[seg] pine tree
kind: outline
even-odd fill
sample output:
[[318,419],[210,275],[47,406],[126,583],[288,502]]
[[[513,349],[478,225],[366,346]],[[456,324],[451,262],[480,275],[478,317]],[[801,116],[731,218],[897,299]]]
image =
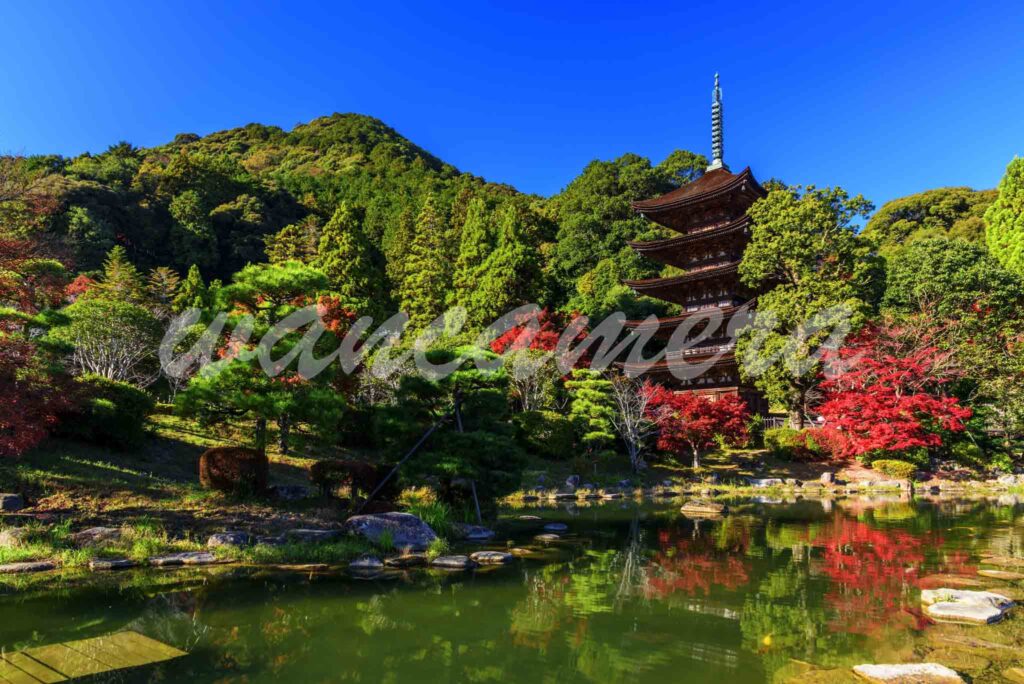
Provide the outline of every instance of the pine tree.
[[193,264],[190,268],[185,280],[179,287],[171,306],[173,312],[178,313],[190,308],[205,308],[208,303],[208,290],[204,282],[198,266]]
[[450,271],[445,246],[447,231],[445,218],[435,199],[431,194],[427,199],[416,221],[416,231],[403,267],[404,275],[399,291],[401,309],[410,316],[410,327],[415,330],[424,328],[442,314]]
[[108,254],[103,266],[103,274],[93,292],[103,298],[137,304],[143,303],[145,299],[145,288],[142,276],[128,258],[125,248],[118,244]]
[[161,266],[151,270],[147,279],[147,292],[150,299],[151,309],[155,316],[162,319],[169,317],[171,312],[171,308],[181,281],[180,276],[172,268]]
[[531,301],[539,291],[542,279],[537,245],[533,241],[533,231],[529,230],[525,222],[524,209],[510,202],[500,212],[500,219],[498,246],[487,258],[477,272],[477,281],[474,288],[470,320],[479,325],[485,325],[516,307]]
[[331,289],[339,295],[345,305],[360,315],[367,314],[376,317],[382,315],[376,299],[383,290],[382,280],[372,260],[372,247],[362,229],[360,212],[343,202],[323,229],[319,243],[315,265],[329,277]]
[[416,216],[414,210],[410,207],[406,207],[400,215],[394,228],[386,233],[382,245],[386,263],[386,275],[391,284],[393,290],[399,290],[404,279],[405,273],[405,262],[416,231]]
[[453,303],[468,308],[472,307],[472,301],[478,287],[482,266],[494,248],[494,237],[489,222],[490,217],[485,202],[479,198],[473,200],[468,207],[460,241],[459,252],[455,265],[453,289],[450,293]]
[[581,441],[591,455],[596,455],[616,439],[613,421],[615,414],[615,407],[611,381],[603,377],[599,371],[581,368],[573,370],[570,380],[565,383],[571,398],[569,418],[575,426]]
[[1015,158],[1008,166],[1005,174],[998,187],[998,197],[985,213],[985,219],[987,223],[986,238],[989,251],[1005,268],[1018,274],[1024,276],[1024,158]]
[[311,215],[300,222],[288,225],[276,233],[264,237],[265,251],[268,261],[275,264],[287,261],[299,261],[307,263],[316,258],[318,245],[320,240],[321,230],[317,217]]

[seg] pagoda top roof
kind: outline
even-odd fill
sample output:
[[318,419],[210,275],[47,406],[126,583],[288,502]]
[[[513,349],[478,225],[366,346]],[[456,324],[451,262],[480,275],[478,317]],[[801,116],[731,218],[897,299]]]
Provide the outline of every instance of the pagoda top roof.
[[698,203],[712,197],[726,194],[749,183],[759,195],[767,194],[757,182],[748,166],[737,174],[733,174],[725,167],[716,168],[707,172],[696,180],[658,197],[630,203],[634,209],[642,213],[664,211]]

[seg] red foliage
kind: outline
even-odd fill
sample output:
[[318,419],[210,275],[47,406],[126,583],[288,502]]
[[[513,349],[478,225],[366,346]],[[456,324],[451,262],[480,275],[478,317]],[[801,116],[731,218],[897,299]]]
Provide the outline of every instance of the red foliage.
[[662,548],[645,568],[646,580],[644,590],[648,598],[663,598],[672,594],[681,593],[691,596],[695,594],[710,595],[713,586],[732,591],[750,582],[749,562],[744,554],[750,541],[747,534],[731,541],[727,548],[716,548],[711,537],[683,537],[678,533],[667,530],[658,530],[658,545]]
[[544,309],[539,311],[519,316],[516,325],[490,343],[492,351],[498,354],[525,349],[548,351],[555,351],[563,333],[572,326],[580,328],[574,340],[577,344],[586,338],[586,329],[577,312],[568,317],[560,313]]
[[868,325],[836,353],[825,358],[832,375],[821,384],[825,399],[818,410],[825,420],[824,430],[839,448],[839,455],[849,457],[879,451],[898,452],[910,449],[938,447],[942,444],[941,431],[956,432],[964,430],[964,421],[972,415],[971,410],[960,405],[957,398],[944,395],[944,387],[961,375],[952,362],[952,352],[940,350],[933,342],[938,331],[902,328],[890,322]]
[[79,275],[66,286],[64,294],[67,299],[72,302],[80,296],[85,293],[95,285],[95,281],[87,276],[83,275]]
[[214,447],[201,454],[199,464],[200,481],[203,487],[224,492],[243,492],[258,493],[266,490],[269,476],[269,462],[264,452],[258,450],[239,447]]
[[735,395],[728,395],[715,400],[692,393],[680,393],[658,386],[648,405],[649,415],[659,428],[657,444],[659,450],[679,455],[685,451],[693,454],[696,468],[698,453],[716,445],[716,436],[722,436],[732,444],[743,444],[748,439],[747,424],[749,413],[744,401]]
[[68,393],[60,389],[58,381],[42,366],[32,343],[7,334],[0,330],[0,397],[4,397],[0,404],[0,456],[16,456],[31,448],[43,440],[58,422],[60,413],[69,407]]

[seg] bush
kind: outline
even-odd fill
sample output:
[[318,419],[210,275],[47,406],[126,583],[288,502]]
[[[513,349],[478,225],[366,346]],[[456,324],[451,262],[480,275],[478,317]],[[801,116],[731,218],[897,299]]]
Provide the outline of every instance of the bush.
[[898,479],[902,480],[911,478],[918,468],[916,464],[904,461],[893,459],[880,459],[874,461],[871,465],[872,468],[894,479]]
[[239,447],[216,447],[206,451],[200,456],[199,469],[200,483],[206,488],[233,494],[253,494],[265,492],[269,477],[269,462],[264,452],[252,449]]
[[145,440],[145,421],[154,406],[152,398],[145,392],[129,384],[110,380],[98,375],[88,374],[75,379],[74,391],[76,408],[70,413],[62,416],[58,433],[69,438],[125,450],[139,446]]
[[[350,460],[326,459],[314,463],[310,469],[310,481],[318,487],[324,496],[331,494],[332,490],[344,486],[349,487],[353,499],[360,493],[364,496],[369,496],[392,470],[393,466],[374,464]],[[392,477],[374,499],[381,501],[391,501],[398,497],[399,491],[397,477]]]
[[763,448],[766,446],[765,441],[765,433],[766,429],[764,416],[759,414],[755,414],[750,417],[747,424],[748,438],[748,446],[752,448]]
[[548,459],[566,459],[574,453],[575,432],[572,422],[566,417],[551,411],[528,411],[514,415],[513,422],[516,428],[516,437],[519,443],[527,452],[534,453]]
[[825,441],[820,431],[814,428],[799,430],[787,427],[765,429],[763,439],[764,445],[776,459],[788,461],[806,461],[818,459],[828,455],[831,450]]

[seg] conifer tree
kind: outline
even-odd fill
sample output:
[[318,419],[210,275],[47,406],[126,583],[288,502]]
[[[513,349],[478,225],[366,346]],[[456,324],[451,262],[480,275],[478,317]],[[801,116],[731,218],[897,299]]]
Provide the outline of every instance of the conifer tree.
[[500,212],[498,246],[486,259],[477,274],[470,320],[479,325],[485,325],[517,306],[530,302],[538,293],[541,282],[541,269],[537,247],[532,238],[533,232],[526,226],[524,210],[510,202]]
[[186,278],[179,288],[171,306],[173,312],[178,313],[190,308],[205,308],[208,302],[208,290],[197,265],[193,264],[190,268]]
[[103,274],[98,284],[93,290],[95,294],[104,298],[136,304],[142,303],[145,299],[145,288],[143,277],[128,258],[125,248],[117,244],[108,254],[103,266]]
[[180,275],[169,267],[161,266],[151,270],[147,278],[146,289],[150,300],[151,310],[157,318],[164,319],[168,318],[171,312],[171,308],[181,282]]
[[341,297],[343,304],[358,314],[379,317],[382,313],[377,305],[377,295],[383,292],[383,284],[372,260],[372,247],[363,231],[361,212],[342,202],[322,231],[317,252],[316,266],[328,277],[331,289]]
[[317,217],[310,216],[300,222],[287,225],[278,232],[264,237],[266,255],[269,262],[275,264],[287,261],[300,261],[309,264],[317,255],[317,249],[320,239],[321,229]]
[[998,187],[998,197],[985,213],[985,219],[987,223],[986,240],[990,252],[1006,269],[1024,276],[1024,158],[1015,158],[1009,165]]
[[603,377],[599,371],[581,368],[574,370],[566,384],[571,400],[569,417],[575,426],[582,443],[590,454],[595,455],[613,442],[616,438],[613,420],[615,416],[615,407],[611,381]]
[[416,231],[416,215],[412,207],[406,207],[401,213],[395,226],[385,234],[382,246],[386,264],[385,268],[387,277],[393,290],[397,291],[401,287],[405,273],[405,262]]
[[471,201],[467,209],[466,218],[462,231],[453,281],[453,289],[450,293],[454,304],[470,308],[482,274],[481,267],[494,248],[494,235],[489,223],[490,217],[484,200],[478,198]]
[[409,326],[414,330],[425,328],[443,312],[450,271],[445,248],[447,229],[445,217],[432,194],[427,199],[416,221],[416,231],[403,267],[404,275],[399,291],[401,309],[410,316]]

